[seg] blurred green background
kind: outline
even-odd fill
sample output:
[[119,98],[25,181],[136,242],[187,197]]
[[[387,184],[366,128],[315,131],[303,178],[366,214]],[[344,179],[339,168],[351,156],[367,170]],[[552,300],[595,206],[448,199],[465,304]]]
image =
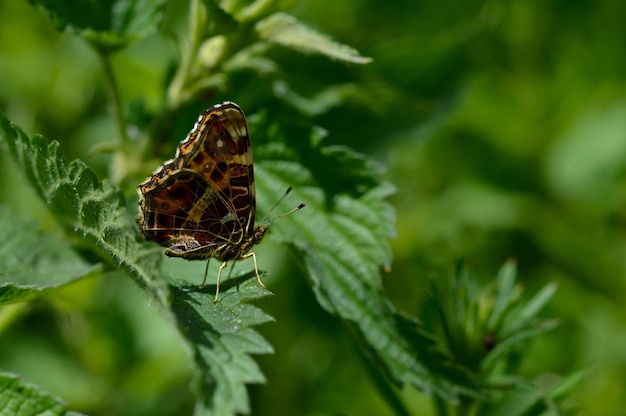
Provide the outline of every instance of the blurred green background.
[[[584,415],[626,415],[626,228],[626,4],[621,0],[416,1],[412,0],[300,0],[292,12],[300,19],[373,58],[372,64],[356,67],[290,52],[280,52],[285,77],[299,94],[311,98],[332,86],[343,90],[344,103],[312,118],[329,132],[328,143],[345,144],[382,162],[398,192],[390,199],[397,212],[397,238],[392,241],[394,260],[391,271],[384,274],[386,293],[399,309],[418,317],[422,312],[428,275],[446,275],[456,259],[465,259],[478,279],[488,282],[507,258],[517,258],[520,279],[530,292],[554,280],[560,288],[544,315],[563,319],[560,328],[535,341],[522,369],[529,378],[541,372],[566,373],[589,366],[592,372],[573,398]],[[5,308],[0,316],[0,367],[68,400],[71,407],[91,414],[179,414],[193,407],[188,360],[173,332],[126,276],[111,273],[73,285],[54,298]],[[276,348],[276,355],[258,357],[269,384],[251,387],[254,414],[362,414],[391,414],[379,396],[343,326],[317,306],[304,276],[281,248],[268,241],[261,246],[261,268],[272,271],[268,287],[278,295],[259,305],[278,320],[259,329]],[[21,0],[0,3],[0,109],[29,134],[38,133],[60,141],[67,158],[82,158],[105,178],[110,160],[106,155],[87,156],[89,148],[115,135],[96,55],[84,42],[71,35],[55,33],[45,15]],[[162,104],[166,77],[176,59],[176,46],[166,35],[154,35],[117,54],[114,62],[124,101],[157,110]],[[38,217],[44,229],[52,227],[46,212],[4,156],[0,164],[0,201],[21,215]],[[415,414],[432,414],[428,398],[409,388],[402,392]],[[255,95],[242,86],[224,99]],[[128,187],[129,206],[134,216],[134,189]],[[256,78],[244,84],[247,89],[265,81]],[[176,21],[178,13],[169,8],[166,18]],[[276,97],[265,97],[270,111]]]

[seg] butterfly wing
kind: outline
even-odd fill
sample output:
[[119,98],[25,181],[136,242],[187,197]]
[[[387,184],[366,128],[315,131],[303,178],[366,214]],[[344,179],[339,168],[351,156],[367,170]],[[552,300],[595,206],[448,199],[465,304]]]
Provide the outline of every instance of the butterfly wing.
[[192,259],[212,257],[228,257],[228,251],[237,251],[232,247],[240,245],[251,232],[254,226],[255,204],[255,194],[252,151],[245,116],[236,104],[227,102],[207,109],[200,116],[196,124],[185,140],[179,144],[175,159],[169,161],[138,187],[140,197],[138,223],[146,239],[155,241],[163,246],[169,247],[167,254]]

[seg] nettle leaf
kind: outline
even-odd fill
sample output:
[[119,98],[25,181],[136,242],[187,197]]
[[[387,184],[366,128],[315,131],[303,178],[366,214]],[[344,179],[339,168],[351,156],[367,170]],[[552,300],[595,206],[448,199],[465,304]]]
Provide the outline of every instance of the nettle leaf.
[[[433,392],[453,401],[459,391],[452,382],[436,375],[423,363],[418,351],[402,333],[394,310],[382,293],[381,270],[391,262],[391,252],[387,240],[394,235],[394,211],[386,199],[395,189],[382,179],[380,167],[362,155],[343,147],[307,147],[306,141],[300,140],[296,144],[303,147],[296,151],[287,147],[281,148],[275,143],[262,147],[257,146],[256,166],[257,200],[260,212],[269,208],[281,195],[288,186],[294,186],[290,200],[307,202],[307,206],[301,211],[277,221],[270,230],[274,238],[294,244],[300,251],[299,255],[305,263],[318,301],[328,312],[344,319],[349,326],[356,329],[357,337],[369,356],[380,365],[391,380],[398,384],[409,383],[424,391]],[[266,163],[261,159],[270,153],[273,161]],[[295,153],[304,159],[301,163],[293,162]],[[439,355],[442,360],[449,361],[447,357]],[[271,132],[272,127],[263,129]]]
[[78,34],[94,44],[107,48],[118,48],[126,45],[133,40],[147,35],[156,30],[161,18],[165,0],[92,0],[88,1],[78,0],[29,0],[32,4],[43,8],[48,14],[53,25],[59,30],[70,30]]
[[4,116],[0,114],[0,134],[1,142],[28,180],[38,196],[45,202],[67,231],[68,235],[80,235],[84,243],[112,265],[123,265],[141,287],[147,290],[155,300],[161,299],[161,304],[165,304],[166,292],[165,286],[154,279],[151,271],[157,269],[161,257],[156,249],[137,242],[137,233],[127,213],[123,196],[119,190],[108,182],[100,182],[95,173],[84,162],[77,160],[67,163],[60,153],[60,145],[55,140],[49,144],[38,134],[29,139],[22,130],[12,124]]
[[273,318],[248,302],[270,295],[270,292],[261,288],[256,281],[254,272],[238,278],[225,280],[217,305],[210,300],[214,292],[214,288],[210,287],[199,289],[195,286],[171,286],[172,306],[180,329],[188,341],[197,370],[197,379],[194,384],[200,398],[196,404],[196,414],[211,414],[224,415],[250,412],[245,384],[250,383],[263,383],[265,379],[256,362],[249,355],[273,353],[273,348],[252,326],[272,321]]
[[0,414],[4,415],[19,416],[45,415],[48,416],[78,416],[82,414],[72,411],[68,411],[64,402],[57,398],[45,392],[41,391],[35,386],[21,382],[18,376],[7,373],[0,373]]
[[257,20],[274,12],[277,10],[284,10],[292,8],[297,4],[297,0],[265,0],[243,1],[222,0],[218,2],[220,7],[227,13],[231,15],[239,22],[243,23]]
[[47,144],[41,136],[29,137],[0,114],[0,144],[16,162],[36,192],[60,221],[68,234],[82,236],[83,249],[92,249],[112,267],[124,269],[159,307],[164,316],[177,327],[193,358],[194,368],[198,377],[198,413],[227,414],[247,412],[248,402],[245,384],[265,380],[249,354],[273,352],[270,345],[250,327],[272,320],[271,318],[248,303],[271,293],[261,289],[255,279],[245,283],[254,273],[224,281],[219,303],[213,304],[214,284],[202,287],[185,285],[181,279],[193,268],[190,261],[178,269],[175,276],[161,268],[165,257],[160,247],[140,241],[139,233],[127,212],[122,194],[111,183],[99,181],[94,172],[79,160],[68,163],[60,156],[58,142]]
[[371,58],[361,56],[358,51],[351,47],[334,41],[328,36],[318,32],[300,22],[294,17],[282,12],[277,12],[256,23],[255,28],[257,35],[263,40],[291,48],[300,52],[321,54],[331,58],[358,64],[363,64],[371,62]]
[[92,265],[85,261],[59,237],[39,231],[35,222],[24,219],[13,213],[6,207],[0,205],[0,227],[3,231],[4,238],[0,239],[0,263],[2,267],[0,271],[0,305],[24,301],[47,294],[63,286],[79,279],[98,269],[100,265]]

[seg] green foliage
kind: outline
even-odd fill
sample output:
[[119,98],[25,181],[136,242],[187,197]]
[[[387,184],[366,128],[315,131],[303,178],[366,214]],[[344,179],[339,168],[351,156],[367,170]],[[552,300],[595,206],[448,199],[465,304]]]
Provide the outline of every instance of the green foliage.
[[333,41],[328,37],[308,28],[293,17],[284,13],[275,13],[267,18],[258,22],[256,28],[259,38],[274,43],[305,52],[316,52],[331,58],[342,60],[349,62],[362,64],[371,62],[372,59],[361,57],[355,49],[338,43]]
[[250,354],[265,354],[274,352],[272,348],[251,326],[271,321],[271,317],[247,302],[267,296],[268,292],[260,288],[255,279],[242,283],[255,275],[251,273],[244,278],[229,281],[225,286],[231,289],[224,291],[218,304],[209,301],[213,292],[209,290],[199,290],[195,287],[171,287],[172,309],[176,317],[178,326],[188,341],[192,356],[197,368],[197,380],[194,384],[198,397],[196,405],[196,414],[226,414],[249,413],[248,399],[245,387],[246,383],[258,383],[266,381]]
[[65,403],[58,399],[38,390],[37,387],[27,384],[21,383],[18,377],[4,373],[0,373],[0,409],[2,409],[2,414],[18,416],[35,414],[42,415],[79,416],[80,413],[69,411],[65,408]]
[[31,3],[40,7],[48,13],[51,21],[58,30],[69,30],[84,38],[96,46],[108,50],[121,48],[127,45],[132,41],[150,34],[156,30],[165,2],[164,0],[116,0],[76,1],[54,0],[30,0]]
[[461,363],[482,376],[484,386],[483,393],[489,396],[491,400],[481,400],[471,404],[469,400],[465,400],[465,407],[474,407],[476,414],[485,415],[513,414],[524,415],[539,415],[552,409],[566,410],[568,406],[563,402],[581,381],[581,373],[571,375],[567,378],[555,377],[551,380],[542,382],[541,388],[534,383],[513,375],[519,372],[520,358],[528,347],[531,340],[555,328],[558,321],[538,319],[538,315],[557,290],[554,284],[549,284],[527,301],[522,299],[523,289],[516,282],[516,265],[510,260],[501,269],[493,284],[482,288],[477,287],[466,268],[459,266],[451,278],[442,282],[432,282],[429,304],[431,312],[426,320],[438,329],[450,353]]
[[1,206],[0,211],[0,226],[9,238],[4,238],[0,243],[0,262],[3,266],[2,274],[10,277],[11,281],[0,283],[0,305],[24,301],[50,293],[60,286],[84,277],[98,268],[98,265],[92,265],[85,261],[60,239],[37,230],[33,222],[12,214],[6,206]]
[[[125,264],[140,286],[149,290],[152,297],[164,303],[167,295],[163,290],[164,283],[153,282],[150,271],[156,268],[160,258],[154,249],[137,243],[136,234],[124,206],[123,197],[117,188],[106,182],[100,182],[95,173],[81,161],[77,160],[67,163],[61,155],[58,141],[47,144],[41,136],[34,136],[30,139],[18,128],[12,125],[5,117],[1,115],[0,124],[2,131],[2,144],[22,171],[39,197],[48,205],[68,234],[80,234],[87,248],[102,255],[106,260],[114,264]],[[19,251],[5,256],[25,256],[29,253]],[[25,257],[18,262],[28,264]],[[34,232],[29,238],[36,239]]]
[[[5,232],[0,247],[0,366],[69,401],[68,408],[91,414],[273,414],[294,413],[486,415],[574,414],[577,404],[610,413],[620,405],[572,394],[577,389],[600,390],[603,385],[585,371],[594,353],[618,392],[623,366],[606,364],[621,346],[612,342],[622,328],[619,309],[623,270],[624,137],[620,73],[611,68],[623,36],[622,7],[605,0],[591,10],[581,3],[564,11],[560,4],[509,4],[472,2],[450,5],[400,1],[190,0],[188,8],[165,0],[69,2],[30,0],[50,21],[15,2],[0,5],[2,35],[20,33],[20,42],[6,43],[16,36],[0,36],[0,78],[0,142],[0,225]],[[237,263],[229,280],[224,278],[218,304],[212,302],[215,285],[199,286],[205,264],[164,257],[162,248],[143,241],[134,223],[137,184],[172,154],[201,110],[224,99],[238,102],[247,114],[254,150],[258,213],[272,218],[304,201],[305,209],[274,221],[257,254],[269,292],[259,287],[249,261]],[[2,377],[1,397],[25,402],[34,394],[61,415],[65,406],[18,383],[13,376]],[[481,278],[511,255],[519,257],[520,277],[514,261],[507,261],[495,278]],[[35,29],[27,32],[12,10],[29,15]],[[438,269],[466,258],[447,279]],[[270,214],[270,209],[290,186],[294,191]],[[596,342],[578,322],[606,337]],[[584,35],[607,34],[592,47]],[[123,274],[136,290],[119,285]],[[271,242],[285,243],[289,257]],[[590,27],[579,31],[581,15]],[[218,271],[212,262],[208,282]]]

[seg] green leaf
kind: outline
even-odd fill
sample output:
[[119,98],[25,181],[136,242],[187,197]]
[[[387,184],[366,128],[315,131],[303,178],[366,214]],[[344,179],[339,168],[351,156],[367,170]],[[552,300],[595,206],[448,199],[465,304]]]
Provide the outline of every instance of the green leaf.
[[496,361],[502,359],[506,359],[511,352],[519,351],[522,346],[526,346],[528,342],[542,334],[550,331],[558,326],[560,321],[555,319],[529,324],[525,328],[521,328],[510,334],[498,342],[496,346],[485,356],[481,364],[483,369],[487,369],[493,367]]
[[74,160],[68,164],[60,154],[60,146],[58,142],[47,144],[41,136],[35,135],[30,139],[4,116],[0,114],[0,145],[5,148],[21,170],[39,197],[48,205],[68,234],[81,237],[81,241],[115,267],[122,264],[140,286],[148,291],[153,299],[158,300],[160,304],[166,304],[167,290],[163,283],[153,279],[152,271],[158,268],[161,257],[155,247],[138,243],[138,232],[130,220],[125,208],[125,201],[120,191],[108,182],[100,182],[95,173],[80,160]]
[[510,308],[511,304],[517,301],[519,297],[519,290],[516,290],[515,281],[517,270],[516,262],[512,260],[508,260],[501,268],[496,281],[497,285],[494,302],[489,319],[487,324],[489,329],[493,330],[497,330],[502,323],[505,312]]
[[68,411],[65,404],[62,400],[40,390],[35,386],[21,382],[18,376],[6,373],[0,373],[0,415],[23,416],[41,415],[44,416],[77,416],[81,414],[73,411]]
[[357,50],[348,46],[334,41],[329,37],[314,30],[306,26],[302,23],[292,16],[282,12],[278,12],[256,23],[255,28],[258,35],[261,39],[293,49],[301,52],[321,54],[331,58],[353,63],[358,64],[363,64],[371,62],[371,58],[361,56]]
[[221,0],[219,3],[219,7],[232,16],[239,22],[243,23],[257,20],[277,10],[285,10],[291,8],[297,4],[297,0],[256,0],[252,1],[230,0]]
[[530,325],[533,319],[537,319],[537,315],[550,300],[556,292],[558,287],[556,283],[553,282],[545,286],[535,295],[528,301],[520,305],[511,311],[510,316],[507,317],[507,324],[506,322],[507,331],[513,332],[519,329]]
[[88,1],[76,0],[29,0],[32,4],[40,7],[47,11],[51,21],[58,30],[71,30],[91,42],[102,47],[114,49],[124,46],[137,38],[146,36],[156,30],[160,21],[165,0],[92,0]]
[[197,369],[196,389],[200,398],[196,406],[196,414],[213,414],[224,415],[250,412],[245,384],[250,383],[263,383],[265,379],[255,361],[251,359],[250,354],[264,354],[273,353],[273,348],[251,327],[274,320],[270,316],[248,302],[270,295],[270,292],[261,288],[256,281],[254,272],[242,277],[225,281],[220,296],[220,301],[215,305],[211,300],[214,288],[207,287],[200,289],[195,286],[171,286],[172,308],[177,320],[178,326],[188,343]]
[[513,351],[517,351],[530,340],[553,329],[560,324],[558,319],[540,320],[537,316],[553,296],[557,289],[557,285],[552,283],[545,286],[529,300],[519,302],[523,290],[515,284],[516,267],[514,261],[508,261],[502,268],[497,280],[496,299],[490,319],[490,325],[497,321],[496,331],[499,342],[484,358],[482,364],[483,368],[490,368],[499,358],[504,358]]
[[[381,269],[391,262],[391,253],[387,240],[394,235],[394,211],[385,198],[395,190],[390,184],[383,181],[380,166],[360,154],[343,147],[307,147],[306,141],[301,140],[296,143],[300,147],[296,153],[307,159],[294,163],[294,149],[280,148],[274,140],[271,145],[271,161],[265,162],[270,147],[257,146],[255,171],[257,187],[257,200],[260,212],[269,208],[282,194],[287,187],[294,186],[289,199],[308,203],[304,209],[276,222],[270,230],[271,235],[279,240],[292,243],[298,248],[309,273],[317,300],[325,310],[344,319],[350,327],[355,329],[355,336],[368,356],[379,366],[391,381],[398,384],[409,383],[425,392],[433,392],[453,401],[461,389],[454,382],[431,372],[419,352],[403,334],[395,312],[382,294]],[[256,129],[273,132],[277,129],[265,126]],[[443,355],[431,354],[446,362],[450,360]],[[313,137],[310,143],[319,143]]]
[[497,395],[497,399],[486,403],[479,409],[479,414],[487,416],[500,416],[505,415],[510,416],[573,415],[579,413],[572,409],[572,404],[567,402],[571,393],[584,381],[587,371],[581,370],[564,377],[560,377],[552,374],[540,376],[532,382],[518,378],[510,380],[515,385],[508,391]]
[[286,82],[276,80],[273,85],[273,90],[277,97],[279,97],[289,103],[296,108],[302,113],[312,117],[316,117],[326,113],[332,109],[339,106],[346,101],[348,97],[353,96],[357,93],[358,87],[354,84],[343,84],[335,85],[320,91],[314,95],[306,97],[298,94],[293,90],[289,86]]
[[431,295],[429,301],[431,309],[434,313],[433,324],[438,326],[455,366],[467,368],[484,375],[509,374],[513,366],[519,365],[519,355],[533,338],[552,329],[558,325],[558,320],[540,320],[537,316],[555,291],[555,285],[548,285],[529,300],[522,300],[523,290],[516,282],[516,263],[510,260],[503,265],[494,283],[479,287],[466,268],[460,262],[452,278],[445,279],[432,279]]
[[560,379],[549,388],[546,395],[547,398],[553,401],[564,401],[568,399],[570,395],[574,390],[582,385],[589,375],[589,371],[586,369],[580,370]]
[[535,406],[542,402],[544,394],[541,390],[529,382],[525,381],[519,380],[514,389],[504,394],[502,398],[492,407],[486,406],[489,410],[482,413],[491,416],[520,416],[529,414],[530,410]]
[[0,240],[0,263],[2,267],[0,271],[0,305],[5,304],[19,302],[47,294],[65,285],[73,282],[96,270],[100,266],[90,264],[85,261],[60,238],[37,230],[36,224],[10,212],[7,207],[0,206],[0,227],[5,237]]

